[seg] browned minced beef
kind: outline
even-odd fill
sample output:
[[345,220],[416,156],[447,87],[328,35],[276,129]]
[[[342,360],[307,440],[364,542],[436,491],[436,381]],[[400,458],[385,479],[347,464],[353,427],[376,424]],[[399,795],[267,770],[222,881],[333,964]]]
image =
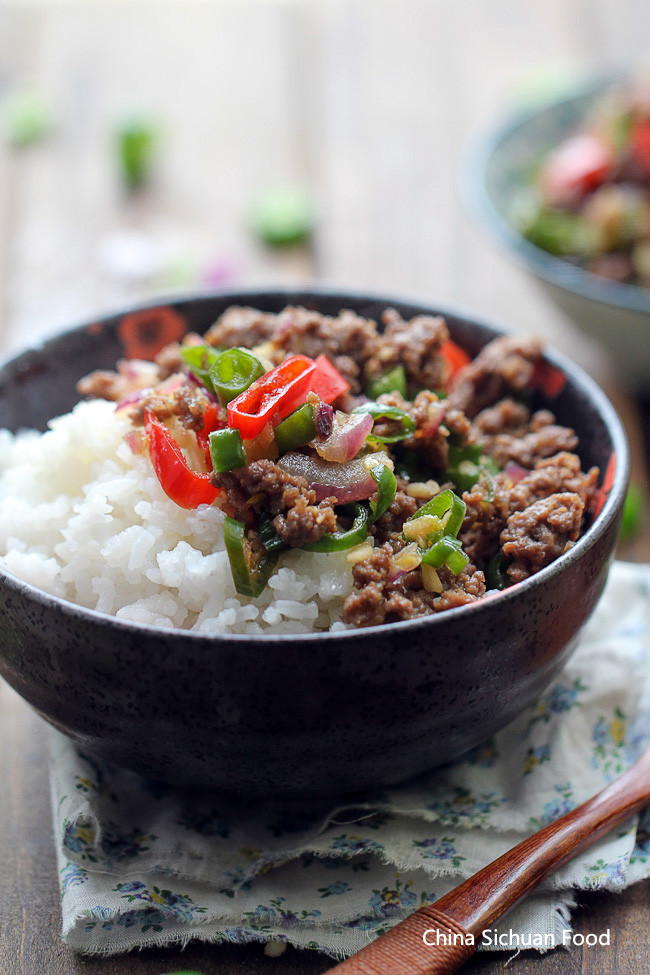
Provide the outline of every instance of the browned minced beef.
[[[473,564],[483,567],[499,552],[499,537],[505,526],[510,509],[510,491],[511,483],[505,474],[499,474],[494,477],[492,486],[481,477],[471,490],[463,494],[466,510],[462,526],[458,534],[465,552]],[[493,500],[487,499],[493,490]]]
[[395,494],[394,500],[386,512],[371,526],[370,531],[380,545],[387,541],[392,541],[394,551],[398,549],[404,522],[414,515],[421,503],[399,488]]
[[535,502],[522,511],[513,513],[509,518],[500,538],[503,553],[510,562],[507,571],[509,578],[515,583],[524,580],[559,557],[579,538],[585,506],[579,495],[567,492],[550,495]]
[[269,339],[274,329],[277,316],[247,306],[232,306],[224,312],[205,334],[205,341],[209,344],[217,347],[228,348],[240,347],[251,348]]
[[577,494],[582,500],[586,510],[591,508],[596,497],[599,472],[598,467],[593,467],[586,473],[582,473],[580,458],[575,454],[562,451],[553,456],[538,460],[534,469],[512,487],[509,493],[509,512],[522,511],[536,501],[553,494],[568,492]]
[[542,345],[539,339],[507,336],[495,339],[486,345],[475,359],[463,369],[448,396],[449,407],[459,409],[472,418],[483,409],[514,392],[530,389],[536,366],[542,361]]
[[[444,400],[440,400],[434,392],[423,390],[417,394],[412,402],[407,401],[397,391],[378,396],[379,404],[400,408],[413,419],[416,428],[413,436],[401,441],[404,448],[422,453],[425,462],[435,474],[448,468],[448,440],[451,432],[462,442],[467,439],[471,431],[470,423],[462,411],[455,409],[448,409]],[[387,420],[378,420],[373,430],[379,435],[391,435],[396,421]]]
[[81,379],[77,384],[77,390],[80,395],[117,402],[129,394],[133,390],[125,378],[115,371],[103,370],[95,370]]
[[161,381],[178,372],[184,371],[185,365],[184,361],[181,355],[181,349],[187,346],[203,344],[203,340],[200,335],[193,333],[188,333],[184,336],[182,344],[178,342],[173,342],[166,345],[155,355],[154,361],[158,367],[159,379]]
[[444,589],[440,595],[423,589],[421,573],[419,569],[406,573],[392,582],[392,559],[395,553],[392,544],[388,542],[375,550],[370,558],[354,565],[352,572],[355,591],[346,598],[342,612],[342,621],[359,627],[414,618],[475,601],[486,592],[483,573],[469,565],[456,577],[444,566],[438,573]]
[[[149,411],[158,419],[163,421],[173,416],[177,417],[184,428],[199,431],[203,429],[204,423],[204,414],[208,406],[213,405],[207,392],[201,385],[187,382],[172,392],[159,394],[155,390],[146,394],[133,408],[130,413],[131,422],[135,425],[143,425],[145,411]],[[227,420],[227,411],[220,407],[221,421],[225,424]]]
[[376,355],[379,341],[376,324],[373,320],[364,318],[349,310],[344,310],[336,317],[326,316],[312,310],[301,307],[287,307],[277,316],[272,335],[272,344],[287,354],[303,354],[315,359],[320,354],[325,354],[350,384],[353,395],[361,391],[364,380],[365,363]]
[[472,420],[471,439],[481,445],[486,453],[493,458],[500,467],[504,467],[511,461],[525,468],[531,469],[539,459],[549,457],[561,451],[571,451],[577,446],[578,440],[573,430],[556,424],[554,415],[549,410],[538,410],[532,416],[524,405],[507,398],[482,411]]
[[249,525],[254,521],[254,512],[264,511],[274,516],[273,525],[281,540],[291,547],[301,547],[319,539],[326,533],[337,531],[337,518],[331,503],[327,500],[315,504],[316,497],[304,478],[290,475],[283,471],[271,460],[261,459],[252,462],[247,466],[232,472],[214,475],[211,481],[223,491],[216,502],[226,514]]
[[445,388],[449,372],[448,364],[440,355],[440,349],[450,336],[445,320],[441,316],[420,315],[406,322],[395,309],[387,309],[381,318],[385,328],[378,342],[376,357],[366,364],[366,375],[371,376],[380,374],[393,365],[400,363],[404,366],[408,383],[412,387],[434,390]]

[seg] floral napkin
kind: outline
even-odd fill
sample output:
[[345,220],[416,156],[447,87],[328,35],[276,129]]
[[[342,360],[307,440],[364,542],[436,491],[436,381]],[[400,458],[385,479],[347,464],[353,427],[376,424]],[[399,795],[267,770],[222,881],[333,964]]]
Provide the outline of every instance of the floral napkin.
[[[353,803],[238,802],[219,794],[183,793],[93,758],[53,730],[51,776],[52,805],[62,901],[63,939],[70,947],[85,953],[115,953],[146,945],[184,943],[193,937],[216,942],[281,941],[342,957],[354,952],[423,903],[431,902],[534,831],[585,800],[631,764],[650,736],[650,567],[615,562],[602,599],[566,669],[536,704],[500,733],[453,764],[404,785]],[[504,920],[486,947],[550,947],[566,939],[577,891],[596,888],[619,889],[650,875],[650,813],[627,822],[565,866]]]

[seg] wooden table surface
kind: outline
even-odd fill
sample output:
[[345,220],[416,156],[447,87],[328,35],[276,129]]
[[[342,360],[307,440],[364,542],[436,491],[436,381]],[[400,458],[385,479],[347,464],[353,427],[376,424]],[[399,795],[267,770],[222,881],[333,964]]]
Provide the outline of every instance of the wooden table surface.
[[[511,104],[588,72],[627,64],[643,55],[650,28],[648,0],[404,0],[332,2],[277,0],[17,4],[0,2],[0,95],[22,84],[49,97],[56,129],[48,139],[23,150],[0,146],[0,349],[8,351],[78,320],[173,287],[189,290],[205,280],[236,286],[305,283],[315,279],[354,288],[418,294],[442,307],[455,305],[522,331],[540,334],[585,365],[607,390],[626,423],[634,454],[634,478],[646,489],[645,425],[638,406],[598,350],[576,331],[524,274],[490,244],[465,213],[456,190],[457,163],[472,137]],[[322,973],[333,965],[326,957],[288,950],[280,959],[266,959],[260,948],[191,945],[183,953],[172,949],[107,959],[79,959],[59,942],[60,910],[49,814],[44,724],[4,683],[0,699],[0,975],[145,975],[185,968],[216,975]],[[578,932],[612,930],[612,947],[520,955],[507,970],[525,973],[623,972],[644,975],[650,970],[650,935],[644,915],[650,884],[640,884],[620,895],[583,895],[574,921]],[[306,186],[318,204],[319,222],[311,246],[273,252],[253,238],[245,217],[258,190],[282,182]],[[134,110],[159,123],[159,156],[150,188],[134,199],[123,191],[117,176],[111,136],[119,119]],[[466,970],[491,974],[504,971],[507,955],[488,955],[473,961]],[[650,559],[649,528],[620,557]]]

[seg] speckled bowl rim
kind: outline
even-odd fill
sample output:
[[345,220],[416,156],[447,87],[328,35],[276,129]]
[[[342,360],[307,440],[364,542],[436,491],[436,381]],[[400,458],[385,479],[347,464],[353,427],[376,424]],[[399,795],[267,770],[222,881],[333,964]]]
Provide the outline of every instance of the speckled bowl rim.
[[458,183],[461,197],[467,210],[487,232],[527,270],[555,287],[605,305],[650,315],[650,289],[635,285],[613,282],[550,254],[526,239],[511,225],[495,204],[488,188],[487,176],[493,155],[503,142],[515,131],[545,113],[551,113],[582,99],[595,98],[624,83],[630,72],[618,72],[590,80],[563,97],[531,108],[510,112],[499,122],[475,137],[461,156],[458,174]]
[[[484,606],[497,599],[506,611],[509,604],[543,587],[553,575],[562,572],[586,555],[617,517],[624,502],[630,471],[630,452],[623,426],[613,406],[595,381],[576,363],[551,346],[544,344],[544,354],[546,359],[565,373],[595,408],[610,435],[616,460],[613,481],[602,508],[585,533],[570,550],[529,578],[502,591],[491,593],[472,603],[446,610],[442,613],[355,629],[294,634],[252,634],[242,633],[208,634],[194,631],[132,622],[76,604],[45,592],[9,573],[0,565],[0,584],[37,602],[90,625],[100,623],[115,626],[117,630],[135,635],[145,632],[162,635],[171,640],[193,640],[213,648],[216,644],[260,642],[264,649],[285,647],[289,643],[324,643],[335,649],[340,642],[352,639],[356,642],[371,641],[379,634],[405,634],[424,628],[434,630],[448,625],[461,614],[479,615]],[[168,295],[103,314],[91,321],[106,321],[122,315],[172,304],[176,306],[199,300],[223,300],[245,304],[247,297],[258,298],[263,295],[285,299],[288,304],[321,297],[340,299],[343,310],[347,301],[389,306],[396,303],[408,304],[450,318],[457,318],[501,334],[514,334],[512,330],[478,317],[466,308],[447,305],[440,307],[430,297],[395,291],[384,293],[309,284],[301,288],[257,287]],[[64,335],[87,334],[88,320],[57,333],[0,361],[0,372],[35,352],[45,350]]]

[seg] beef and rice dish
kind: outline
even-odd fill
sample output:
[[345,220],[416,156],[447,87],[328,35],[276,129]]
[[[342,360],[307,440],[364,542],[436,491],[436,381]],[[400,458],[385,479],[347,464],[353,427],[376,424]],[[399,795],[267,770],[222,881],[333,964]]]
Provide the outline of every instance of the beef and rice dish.
[[[298,306],[273,314],[245,307],[230,307],[203,336],[191,333],[164,348],[153,362],[121,361],[114,372],[98,371],[80,380],[79,392],[86,400],[106,401],[121,425],[121,464],[136,463],[151,480],[154,471],[172,519],[215,517],[230,575],[231,606],[212,612],[211,620],[231,609],[246,631],[287,621],[287,613],[269,601],[275,593],[278,606],[287,602],[279,582],[295,566],[290,599],[318,604],[304,627],[329,628],[318,601],[327,600],[322,572],[347,576],[347,583],[332,593],[338,625],[361,627],[410,619],[468,604],[495,590],[521,582],[565,553],[583,533],[594,511],[598,493],[598,468],[583,471],[574,431],[557,423],[552,411],[532,407],[533,392],[563,378],[545,362],[541,343],[534,338],[498,337],[472,359],[452,341],[443,317],[419,316],[405,322],[392,308],[385,311],[380,324],[347,310],[332,318]],[[159,551],[142,574],[158,585],[168,586]],[[208,629],[199,597],[182,625]],[[320,578],[308,592],[298,588],[313,563]],[[93,582],[100,608],[106,608],[110,585]],[[146,503],[140,499],[133,510],[145,512]],[[211,557],[209,540],[201,554]],[[112,552],[108,536],[103,551]]]

